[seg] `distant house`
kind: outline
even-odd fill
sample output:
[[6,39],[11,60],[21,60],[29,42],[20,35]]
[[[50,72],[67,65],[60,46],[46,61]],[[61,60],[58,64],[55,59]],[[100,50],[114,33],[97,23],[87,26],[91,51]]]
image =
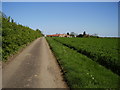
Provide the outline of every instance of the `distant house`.
[[47,37],[59,37],[59,35],[58,34],[55,34],[51,35],[47,35]]
[[64,34],[55,34],[51,35],[47,35],[47,37],[70,37],[70,35]]

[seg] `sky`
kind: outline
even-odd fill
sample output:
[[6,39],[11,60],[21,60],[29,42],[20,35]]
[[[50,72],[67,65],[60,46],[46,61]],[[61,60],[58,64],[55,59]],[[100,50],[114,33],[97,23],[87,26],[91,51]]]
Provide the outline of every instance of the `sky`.
[[110,37],[114,37],[118,36],[118,3],[116,2],[3,2],[2,5],[2,10],[7,16],[11,16],[14,20],[16,22],[25,26],[28,26],[33,29],[39,29],[45,34],[66,33],[69,32],[74,32],[80,34],[84,32],[82,31],[86,31],[87,34],[97,34],[100,36]]
[[2,0],[2,2],[119,2],[119,0]]

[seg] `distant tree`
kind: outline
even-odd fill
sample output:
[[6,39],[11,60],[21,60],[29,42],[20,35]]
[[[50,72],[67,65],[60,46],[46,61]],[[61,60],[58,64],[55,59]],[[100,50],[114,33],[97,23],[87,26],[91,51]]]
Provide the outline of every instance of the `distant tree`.
[[81,34],[77,35],[77,37],[84,37],[82,36],[84,35]]
[[14,23],[14,20],[12,18],[11,22]]
[[85,30],[83,33],[83,36],[87,35],[86,34]]
[[67,32],[67,35],[69,35],[69,32]]

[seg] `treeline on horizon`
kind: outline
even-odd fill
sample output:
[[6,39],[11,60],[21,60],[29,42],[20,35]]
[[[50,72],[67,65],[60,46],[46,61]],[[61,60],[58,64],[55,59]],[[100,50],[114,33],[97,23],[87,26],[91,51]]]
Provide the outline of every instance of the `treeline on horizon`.
[[2,13],[2,16],[0,17],[2,21],[2,27],[0,29],[2,32],[2,40],[1,38],[2,42],[1,40],[2,44],[2,49],[0,49],[2,52],[2,61],[6,61],[8,58],[10,56],[16,53],[22,48],[29,44],[31,42],[39,37],[41,37],[43,35],[39,29],[34,30],[26,26],[25,26],[18,24],[15,22],[14,21],[11,17],[10,19],[10,15],[9,17],[6,17],[6,15]]

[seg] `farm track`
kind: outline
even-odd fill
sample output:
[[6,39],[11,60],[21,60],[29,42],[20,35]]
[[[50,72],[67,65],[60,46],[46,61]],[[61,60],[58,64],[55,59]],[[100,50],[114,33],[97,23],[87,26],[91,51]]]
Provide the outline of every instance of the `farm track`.
[[60,68],[58,65],[58,64],[49,47],[47,42],[46,42],[45,38],[41,37],[43,38],[39,38],[32,43],[31,45],[26,48],[7,65],[4,67],[3,68],[3,74],[2,72],[3,80],[3,88],[66,88],[68,87],[66,83],[64,82]]

